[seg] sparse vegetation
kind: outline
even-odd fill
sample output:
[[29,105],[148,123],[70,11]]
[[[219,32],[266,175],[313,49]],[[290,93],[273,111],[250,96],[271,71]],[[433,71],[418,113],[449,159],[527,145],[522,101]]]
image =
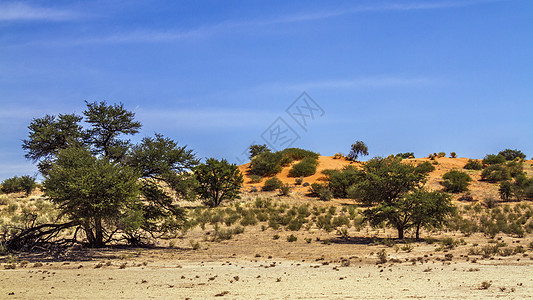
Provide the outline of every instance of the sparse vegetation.
[[394,156],[404,159],[414,158],[414,152],[406,152],[404,153],[399,153]]
[[355,143],[351,145],[350,151],[348,155],[347,156],[348,159],[355,162],[360,155],[364,156],[368,155],[368,148],[366,144],[362,141],[356,141]]
[[501,164],[505,162],[506,160],[506,159],[503,155],[487,154],[482,161],[484,165],[488,165]]
[[262,188],[263,191],[273,191],[279,189],[283,184],[277,177],[273,177],[265,181],[264,185]]
[[35,189],[37,185],[34,178],[30,176],[27,175],[19,177],[17,176],[4,180],[1,184],[0,190],[8,195],[10,193],[25,192],[26,196],[29,196],[34,189]]
[[304,157],[300,162],[295,164],[289,172],[289,176],[294,177],[305,177],[310,176],[316,173],[316,168],[318,164],[318,162],[315,158],[311,157]]
[[522,160],[526,158],[526,156],[522,151],[515,149],[516,150],[506,149],[504,150],[499,152],[498,155],[502,156],[508,161],[512,161],[517,159]]
[[198,193],[207,205],[214,207],[218,206],[225,200],[231,200],[239,198],[240,192],[243,182],[243,177],[237,166],[229,163],[225,160],[217,160],[213,158],[208,158],[205,163],[199,165],[194,168],[194,172],[198,185]]
[[249,150],[249,155],[250,159],[252,159],[257,156],[264,153],[268,152],[272,152],[271,151],[266,144],[260,145],[256,144],[254,145],[250,145]]
[[468,161],[463,168],[465,169],[472,170],[482,170],[483,168],[483,164],[477,160],[469,159]]
[[443,175],[443,180],[442,184],[447,192],[456,193],[464,192],[468,190],[468,186],[472,179],[469,175],[463,172],[456,170],[451,170]]

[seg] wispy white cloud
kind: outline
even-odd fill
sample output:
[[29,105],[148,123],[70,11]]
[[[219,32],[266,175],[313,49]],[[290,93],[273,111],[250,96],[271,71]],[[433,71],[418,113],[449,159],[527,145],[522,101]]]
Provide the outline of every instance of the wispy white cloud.
[[[401,11],[429,10],[455,8],[477,5],[494,2],[500,2],[509,0],[472,0],[470,1],[439,1],[408,3],[404,2],[358,6],[335,10],[308,11],[261,19],[238,21],[230,20],[189,29],[147,30],[135,30],[127,32],[117,32],[109,35],[86,37],[62,41],[43,41],[44,44],[61,46],[68,45],[91,44],[138,43],[146,43],[169,42],[208,36],[222,32],[240,29],[248,29],[260,26],[315,21],[359,13],[370,12]],[[72,18],[77,14],[72,12],[32,7],[25,4],[16,3],[14,4],[0,5],[0,20],[24,20],[41,19],[58,20]]]
[[385,76],[381,77],[363,77],[351,79],[329,79],[303,82],[283,83],[270,83],[256,86],[249,90],[264,92],[273,91],[302,91],[318,89],[357,89],[380,88],[394,88],[417,87],[433,85],[439,85],[446,84],[445,81],[431,78],[415,77],[402,77]]
[[0,21],[60,21],[69,20],[78,17],[78,14],[72,11],[55,9],[50,8],[33,6],[26,3],[20,2],[12,2],[10,3],[0,3]]

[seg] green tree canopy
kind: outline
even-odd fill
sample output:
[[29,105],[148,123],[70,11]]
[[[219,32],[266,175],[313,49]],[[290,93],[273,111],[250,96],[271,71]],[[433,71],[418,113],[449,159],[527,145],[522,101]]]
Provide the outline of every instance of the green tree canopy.
[[405,231],[411,228],[415,228],[416,232],[416,238],[419,239],[420,231],[420,227],[433,228],[440,228],[449,214],[452,213],[454,208],[451,202],[449,195],[441,192],[430,192],[423,190],[418,190],[400,197],[392,202],[383,202],[374,208],[368,209],[364,212],[365,216],[373,226],[378,225],[384,222],[397,229],[398,233],[398,238],[403,239]]
[[352,194],[355,198],[368,205],[376,203],[391,203],[403,196],[411,191],[421,188],[426,181],[427,174],[418,171],[414,165],[406,163],[402,163],[402,159],[392,156],[385,158],[375,158],[370,160],[364,165],[360,175],[360,179],[355,185],[355,190]]
[[113,163],[104,157],[96,158],[86,148],[74,147],[61,150],[53,161],[43,183],[45,194],[53,203],[57,204],[65,216],[79,224],[83,230],[90,246],[99,248],[112,239],[118,224],[138,203],[138,176],[131,167]]
[[364,156],[368,155],[368,148],[366,144],[362,141],[355,141],[357,142],[351,145],[351,149],[348,155],[347,156],[348,159],[353,161],[357,160],[357,159],[360,155],[364,155]]
[[198,192],[207,205],[214,207],[218,206],[225,200],[231,200],[239,197],[241,188],[243,183],[243,177],[240,171],[236,165],[228,163],[225,159],[221,160],[217,160],[213,158],[208,158],[205,164],[200,164],[194,169],[194,173],[198,182]]
[[198,163],[193,151],[184,146],[180,146],[174,141],[159,134],[144,138],[139,145],[133,145],[127,140],[121,140],[123,135],[131,135],[137,133],[142,124],[134,120],[134,114],[126,110],[122,104],[108,105],[104,102],[86,103],[85,120],[90,127],[86,130],[78,124],[83,118],[73,115],[61,115],[57,118],[52,116],[31,120],[29,138],[23,142],[23,147],[27,152],[27,157],[47,164],[44,172],[46,193],[71,220],[68,226],[82,226],[90,246],[101,246],[118,233],[132,243],[139,243],[146,238],[154,237],[176,230],[183,224],[185,217],[182,209],[177,206],[176,200],[190,200],[196,197],[196,181],[191,171]]

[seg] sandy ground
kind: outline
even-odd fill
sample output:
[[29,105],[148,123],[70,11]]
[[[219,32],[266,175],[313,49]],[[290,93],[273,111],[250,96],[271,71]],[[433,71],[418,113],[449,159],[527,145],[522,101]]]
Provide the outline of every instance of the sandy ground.
[[[112,264],[94,268],[101,262],[57,262],[38,267],[29,266],[21,269],[0,271],[0,298],[5,299],[199,299],[222,297],[233,299],[337,299],[344,298],[361,299],[452,298],[484,299],[501,297],[515,299],[531,298],[533,294],[533,270],[530,264],[516,262],[516,258],[504,261],[450,262],[403,263],[379,265],[363,261],[352,260],[349,266],[344,266],[340,263],[263,258],[248,260],[234,258],[197,260],[167,259],[163,260],[151,258],[149,254],[142,254],[145,259],[128,260],[125,269],[120,268],[121,261],[107,260]],[[479,288],[484,280],[492,285],[486,289]],[[174,250],[178,256],[181,250]]]
[[[465,237],[459,234],[441,233],[434,238],[450,236],[457,240],[465,238],[465,242],[450,250],[437,250],[439,243],[413,242],[410,252],[374,242],[395,234],[392,230],[355,231],[352,227],[349,238],[341,238],[335,232],[327,233],[321,230],[299,231],[276,231],[269,229],[263,231],[257,227],[247,227],[244,234],[235,235],[231,240],[219,242],[198,239],[202,245],[199,250],[192,250],[189,240],[204,236],[209,230],[196,229],[176,241],[175,248],[163,247],[151,249],[141,248],[82,250],[72,251],[64,262],[37,255],[20,257],[16,269],[12,270],[0,266],[0,299],[205,299],[223,297],[230,299],[336,299],[345,298],[360,299],[455,298],[480,299],[501,297],[515,299],[533,298],[533,250],[506,257],[485,258],[467,254],[473,244],[487,245],[489,240],[480,233]],[[519,245],[528,246],[533,237],[519,238],[504,236],[500,240],[513,247]],[[388,262],[379,265],[377,252],[386,250]],[[291,234],[298,236],[297,242],[288,242],[286,238]],[[480,289],[483,282],[491,283],[487,289]],[[29,261],[24,267],[19,263],[24,260]],[[280,234],[280,239],[273,239],[274,234]],[[329,244],[316,239],[329,239]],[[406,244],[395,241],[400,248]],[[452,253],[451,261],[445,258]],[[310,244],[304,238],[312,238]]]

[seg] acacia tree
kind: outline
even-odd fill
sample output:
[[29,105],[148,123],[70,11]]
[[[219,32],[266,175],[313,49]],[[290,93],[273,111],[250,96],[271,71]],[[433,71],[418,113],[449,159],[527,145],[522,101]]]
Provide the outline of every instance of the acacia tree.
[[374,226],[385,223],[398,230],[398,238],[403,239],[405,231],[416,226],[418,238],[420,227],[432,226],[436,227],[440,225],[448,213],[450,205],[449,198],[442,193],[432,193],[421,190],[427,178],[427,174],[418,171],[414,165],[401,163],[401,159],[391,156],[386,158],[376,158],[369,161],[361,170],[359,182],[353,186],[353,194],[360,200],[369,205],[377,202],[377,206],[364,211],[365,219]]
[[[175,201],[181,199],[191,199],[194,195],[195,180],[190,171],[198,162],[192,150],[158,134],[154,137],[145,138],[139,145],[133,145],[121,136],[136,134],[142,125],[134,119],[134,114],[124,109],[122,104],[108,105],[104,102],[86,103],[85,122],[90,126],[85,130],[79,123],[83,118],[73,115],[47,116],[41,119],[34,119],[29,126],[30,132],[28,139],[23,144],[27,158],[47,164],[42,173],[45,179],[45,193],[58,205],[69,222],[64,224],[37,227],[14,235],[17,239],[27,241],[38,239],[42,236],[41,228],[63,229],[76,226],[85,232],[88,243],[92,246],[100,246],[111,240],[115,232],[119,232],[131,243],[139,243],[144,237],[151,237],[173,231],[182,225],[185,217],[182,209],[176,206]],[[171,189],[163,189],[160,185],[165,185]]]
[[354,198],[359,200],[367,205],[371,205],[375,203],[391,203],[395,201],[411,191],[421,188],[425,182],[427,177],[427,173],[419,172],[413,164],[402,163],[402,159],[392,156],[385,158],[375,158],[368,161],[360,172],[358,181],[354,186],[352,194]]
[[91,125],[86,134],[87,141],[92,147],[95,153],[104,155],[106,157],[113,160],[119,160],[123,158],[131,145],[128,140],[122,140],[118,138],[121,135],[133,135],[139,132],[142,124],[134,120],[135,113],[125,110],[122,103],[119,104],[109,105],[105,102],[96,102],[90,103],[85,101],[87,108],[84,112],[86,122]]
[[367,145],[362,141],[355,141],[357,142],[351,145],[351,149],[348,155],[347,156],[348,159],[353,161],[357,160],[357,159],[360,155],[364,155],[365,156],[369,154]]
[[132,169],[126,166],[112,163],[105,157],[96,158],[86,148],[68,148],[60,151],[52,163],[43,183],[45,195],[51,199],[68,219],[81,227],[87,239],[89,246],[94,247],[101,247],[111,240],[119,228],[117,224],[123,223],[122,219],[138,204],[138,176]]
[[228,163],[225,159],[219,161],[213,158],[207,159],[205,164],[198,165],[194,170],[195,175],[199,185],[198,190],[201,197],[205,200],[206,204],[212,207],[218,206],[225,200],[235,199],[239,197],[241,188],[243,183],[243,178],[242,174],[236,165]]
[[83,128],[79,123],[83,118],[74,114],[59,114],[57,117],[49,115],[39,118],[34,118],[28,127],[29,131],[28,139],[23,140],[22,148],[26,151],[25,157],[38,164],[39,169],[41,173],[46,173],[51,161],[57,154],[60,150],[70,147],[82,146],[85,142]]

